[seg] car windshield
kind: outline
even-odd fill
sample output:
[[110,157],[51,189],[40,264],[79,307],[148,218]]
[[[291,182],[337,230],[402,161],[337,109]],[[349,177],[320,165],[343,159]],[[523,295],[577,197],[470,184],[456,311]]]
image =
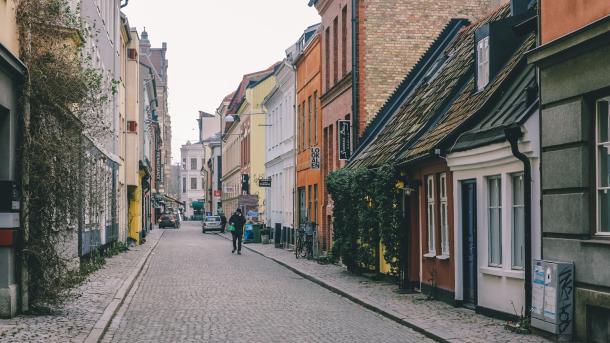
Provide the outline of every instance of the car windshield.
[[210,216],[206,217],[205,221],[209,222],[216,221],[220,221],[220,217],[218,216]]

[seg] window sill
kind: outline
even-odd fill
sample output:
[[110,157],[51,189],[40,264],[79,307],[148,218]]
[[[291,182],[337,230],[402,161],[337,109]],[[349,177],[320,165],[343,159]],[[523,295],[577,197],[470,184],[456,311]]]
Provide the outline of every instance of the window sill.
[[610,245],[610,237],[608,236],[603,236],[599,235],[601,236],[596,236],[595,238],[586,240],[580,240],[580,243],[584,245]]
[[499,268],[493,267],[480,267],[479,270],[482,274],[490,275],[494,276],[510,278],[517,279],[523,279],[525,278],[525,274],[523,270],[507,270]]
[[423,255],[424,259],[425,258],[431,259],[436,258],[436,254],[434,252],[430,252],[428,253]]
[[450,256],[445,254],[441,254],[443,255],[436,256],[436,259],[441,260],[449,260]]

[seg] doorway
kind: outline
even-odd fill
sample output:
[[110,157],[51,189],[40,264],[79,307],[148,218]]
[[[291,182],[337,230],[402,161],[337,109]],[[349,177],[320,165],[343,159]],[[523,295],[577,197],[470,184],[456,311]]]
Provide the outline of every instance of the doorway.
[[476,180],[468,180],[461,183],[462,203],[462,238],[463,254],[462,258],[463,262],[463,301],[465,307],[474,308],[477,303],[477,243],[477,221]]

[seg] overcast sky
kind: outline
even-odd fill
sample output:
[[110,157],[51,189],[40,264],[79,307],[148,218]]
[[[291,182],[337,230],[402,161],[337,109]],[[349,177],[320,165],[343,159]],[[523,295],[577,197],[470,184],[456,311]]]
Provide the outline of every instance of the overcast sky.
[[123,11],[128,16],[131,26],[136,27],[140,33],[145,26],[153,47],[160,47],[162,42],[168,42],[169,105],[172,124],[172,153],[174,162],[180,161],[180,146],[188,140],[196,141],[198,137],[196,117],[199,109],[213,114],[224,96],[235,90],[243,74],[264,69],[283,58],[287,48],[296,42],[306,27],[321,21],[316,10],[307,6],[308,0],[131,0]]

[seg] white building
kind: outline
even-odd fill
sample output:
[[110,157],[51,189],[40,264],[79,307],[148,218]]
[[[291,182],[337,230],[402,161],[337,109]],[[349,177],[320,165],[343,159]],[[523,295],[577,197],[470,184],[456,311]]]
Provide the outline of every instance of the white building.
[[206,144],[209,148],[210,157],[207,162],[210,174],[210,179],[209,183],[211,190],[211,207],[210,211],[215,214],[222,208],[222,203],[221,196],[222,192],[221,187],[222,172],[221,153],[221,144],[220,133],[217,133],[214,137],[207,140]]
[[456,298],[491,313],[521,314],[525,306],[526,239],[525,211],[526,207],[524,165],[513,153],[505,130],[511,128],[523,133],[516,145],[520,153],[524,154],[529,161],[532,178],[531,187],[531,237],[532,259],[540,259],[541,232],[540,227],[540,155],[538,103],[528,95],[528,90],[535,89],[535,73],[533,68],[527,68],[491,110],[468,131],[463,132],[447,156],[447,163],[453,174],[454,228],[456,265],[455,292]]
[[287,53],[288,57],[275,73],[277,84],[274,89],[265,100],[263,105],[268,111],[266,123],[265,160],[265,177],[271,180],[271,187],[266,189],[266,204],[265,224],[270,228],[282,227],[293,228],[295,173],[295,91],[295,72],[290,63],[291,53],[295,48],[291,48]]
[[191,218],[194,214],[193,202],[206,202],[205,196],[206,183],[205,174],[201,171],[207,160],[208,154],[205,147],[202,143],[197,143],[191,144],[190,141],[181,147],[181,169],[180,176],[181,182],[180,197],[180,201],[185,203],[185,214],[186,218]]

